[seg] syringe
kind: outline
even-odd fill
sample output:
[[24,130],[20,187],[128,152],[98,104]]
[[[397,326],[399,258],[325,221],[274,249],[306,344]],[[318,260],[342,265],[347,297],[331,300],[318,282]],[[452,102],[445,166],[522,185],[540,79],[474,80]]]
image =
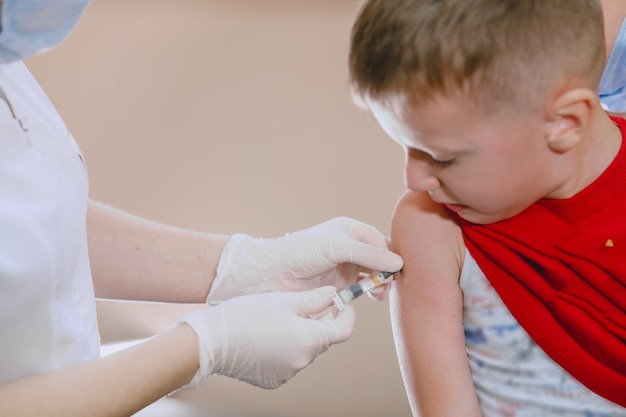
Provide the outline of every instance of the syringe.
[[345,306],[362,295],[369,292],[375,288],[392,281],[393,272],[379,272],[365,273],[363,272],[358,275],[356,282],[350,286],[337,292],[333,297],[333,303],[326,309],[316,314],[309,316],[316,319],[325,316],[328,312],[332,312],[334,316],[339,312],[345,309]]

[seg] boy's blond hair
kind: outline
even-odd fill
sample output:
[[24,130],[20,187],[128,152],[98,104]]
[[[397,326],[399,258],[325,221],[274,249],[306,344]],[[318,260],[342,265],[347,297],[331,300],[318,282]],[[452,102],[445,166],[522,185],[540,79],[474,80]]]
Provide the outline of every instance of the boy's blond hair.
[[391,95],[399,94],[408,98],[416,106],[438,95],[468,97],[475,108],[490,111],[509,105],[537,106],[544,102],[546,92],[568,78],[582,81],[586,87],[596,89],[603,70],[605,59],[604,33],[601,7],[598,0],[369,0],[364,3],[353,26],[349,61],[350,75],[356,98],[380,100]]

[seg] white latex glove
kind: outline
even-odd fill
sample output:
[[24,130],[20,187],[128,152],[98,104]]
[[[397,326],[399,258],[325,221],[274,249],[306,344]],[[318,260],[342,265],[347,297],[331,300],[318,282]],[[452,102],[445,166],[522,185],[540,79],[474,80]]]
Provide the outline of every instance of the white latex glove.
[[200,367],[193,380],[183,388],[194,387],[201,384],[210,374],[219,374],[238,379],[263,388],[273,389],[280,386],[309,364],[320,354],[326,351],[331,344],[342,342],[349,338],[354,327],[355,315],[353,308],[349,306],[335,317],[330,313],[318,319],[307,318],[328,308],[336,289],[332,285],[304,292],[271,293],[243,296],[222,303],[218,306],[192,313],[182,319],[194,330],[199,339],[200,357]]
[[267,239],[250,237],[244,234],[234,234],[225,246],[217,268],[217,274],[207,298],[207,303],[216,304],[236,296],[274,291],[300,291],[319,287],[325,285],[332,285],[339,289],[343,289],[354,282],[359,272],[372,270],[395,272],[401,269],[403,264],[401,257],[388,249],[389,239],[372,226],[346,217],[339,217],[307,229],[276,238]]

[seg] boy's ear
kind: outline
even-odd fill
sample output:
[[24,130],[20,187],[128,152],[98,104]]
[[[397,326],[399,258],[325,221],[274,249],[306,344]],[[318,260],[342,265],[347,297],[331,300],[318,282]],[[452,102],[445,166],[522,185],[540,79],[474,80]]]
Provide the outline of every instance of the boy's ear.
[[555,97],[555,98],[549,105],[547,109],[546,139],[551,149],[560,153],[566,152],[575,147],[581,140],[592,118],[595,95],[594,91],[584,88],[577,88],[573,89],[569,89]]

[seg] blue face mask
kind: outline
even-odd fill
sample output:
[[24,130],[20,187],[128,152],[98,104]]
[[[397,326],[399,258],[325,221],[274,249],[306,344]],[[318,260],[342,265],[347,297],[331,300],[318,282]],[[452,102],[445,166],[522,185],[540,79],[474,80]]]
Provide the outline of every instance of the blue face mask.
[[6,63],[21,60],[38,54],[54,47],[60,43],[74,27],[88,4],[90,0],[4,0],[0,9],[0,63]]
[[599,91],[601,103],[605,109],[614,112],[626,112],[626,21],[623,22],[613,48],[608,59],[606,66],[599,85]]

